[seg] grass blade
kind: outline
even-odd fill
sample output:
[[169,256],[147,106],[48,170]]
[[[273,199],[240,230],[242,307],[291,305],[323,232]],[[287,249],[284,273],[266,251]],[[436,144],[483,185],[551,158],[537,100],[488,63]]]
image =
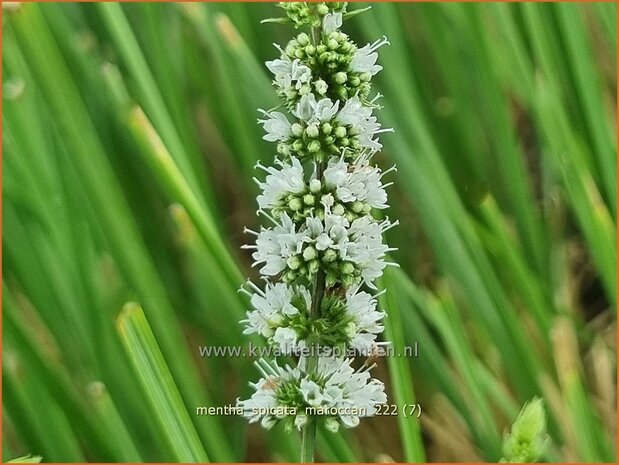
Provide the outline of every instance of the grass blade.
[[142,310],[137,304],[127,303],[116,321],[119,334],[137,375],[144,393],[150,402],[160,429],[161,436],[167,443],[174,455],[173,459],[179,462],[209,462],[208,458],[200,442],[198,434],[194,428],[178,390],[144,314]]

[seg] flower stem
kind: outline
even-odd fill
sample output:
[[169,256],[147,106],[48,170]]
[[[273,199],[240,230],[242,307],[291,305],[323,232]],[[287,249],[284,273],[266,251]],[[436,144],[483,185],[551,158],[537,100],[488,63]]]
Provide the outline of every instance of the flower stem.
[[[314,463],[314,453],[317,424],[317,420],[315,416],[309,416],[306,424],[303,429],[302,436],[301,463]],[[312,296],[310,314],[310,320],[315,320],[320,317],[321,303],[324,294],[325,286],[325,275],[322,270],[318,270],[314,282]],[[317,335],[311,335],[309,339],[309,345],[310,353],[306,365],[306,373],[312,373],[316,368],[318,361],[317,348],[319,341]],[[316,179],[322,180],[322,173],[324,168],[322,163],[317,161],[316,164]]]
[[316,417],[310,416],[307,421],[303,429],[302,438],[301,454],[300,463],[313,463],[314,461],[315,440],[316,436]]

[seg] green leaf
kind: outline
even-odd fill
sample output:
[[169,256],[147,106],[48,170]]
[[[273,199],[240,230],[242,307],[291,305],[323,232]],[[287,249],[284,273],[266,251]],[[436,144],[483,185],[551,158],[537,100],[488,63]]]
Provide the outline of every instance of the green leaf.
[[144,314],[141,308],[136,303],[127,303],[117,320],[118,331],[129,358],[134,368],[144,394],[150,402],[154,416],[160,430],[161,438],[166,441],[178,462],[205,462],[209,461],[178,390]]

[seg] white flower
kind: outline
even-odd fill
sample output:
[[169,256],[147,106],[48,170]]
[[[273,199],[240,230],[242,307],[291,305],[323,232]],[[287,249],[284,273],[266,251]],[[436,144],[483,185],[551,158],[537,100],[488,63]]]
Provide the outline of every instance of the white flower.
[[[259,421],[266,428],[270,428],[279,420],[289,416],[294,416],[293,424],[299,429],[306,423],[306,408],[292,408],[292,402],[296,404],[299,393],[307,407],[321,408],[329,415],[326,419],[330,424],[329,429],[333,430],[337,429],[330,418],[334,418],[347,427],[353,427],[358,425],[360,417],[369,417],[375,415],[377,406],[387,401],[383,383],[376,379],[372,379],[369,373],[370,367],[363,367],[357,371],[350,366],[351,360],[332,357],[321,357],[311,377],[305,373],[307,362],[306,358],[301,359],[297,368],[293,369],[289,366],[282,368],[274,362],[270,364],[263,360],[255,363],[263,376],[257,383],[249,383],[256,390],[248,400],[237,400],[237,407],[243,409],[243,414],[252,423]],[[337,415],[330,415],[333,410]]]
[[[387,398],[384,389],[384,384],[378,380],[371,378],[368,367],[355,370],[350,366],[351,359],[340,359],[333,357],[320,357],[314,374],[315,384],[322,388],[315,395],[320,398],[322,406],[335,408],[339,413],[339,420],[345,427],[354,427],[358,425],[360,417],[367,417],[375,415],[377,406],[386,402]],[[299,363],[299,367],[303,371],[307,361],[303,358]]]
[[287,259],[301,252],[302,240],[302,234],[296,232],[294,224],[287,213],[283,213],[280,218],[280,223],[271,229],[265,228],[261,228],[260,233],[256,233],[250,230],[247,231],[257,235],[256,244],[243,246],[243,248],[252,249],[256,249],[252,256],[255,261],[254,265],[264,263],[264,265],[260,270],[261,273],[268,276],[274,276],[285,269]]
[[294,116],[308,123],[320,123],[330,121],[337,113],[339,106],[339,101],[333,102],[328,98],[323,98],[317,102],[313,92],[302,96],[294,111],[292,112]]
[[283,353],[289,353],[296,347],[298,339],[298,335],[294,329],[287,327],[280,327],[275,330],[275,332],[273,336],[273,340],[281,349]]
[[354,97],[346,101],[343,107],[335,119],[345,125],[349,125],[355,128],[359,134],[360,140],[360,145],[365,148],[375,151],[381,150],[382,146],[374,136],[382,132],[391,131],[391,129],[380,129],[380,125],[377,121],[376,117],[372,116],[372,109],[364,105],[356,95]]
[[361,271],[361,276],[366,284],[371,288],[376,289],[373,281],[381,276],[387,263],[384,259],[387,252],[394,250],[383,243],[383,238],[382,236],[385,231],[398,224],[398,222],[391,223],[387,220],[379,223],[368,216],[363,216],[353,221],[348,230],[349,239],[346,243],[339,251],[342,259],[352,261]]
[[343,159],[333,158],[329,163],[323,174],[325,185],[328,189],[334,189],[337,197],[341,202],[350,203],[358,201],[367,203],[371,208],[383,209],[388,207],[387,203],[387,195],[385,189],[388,185],[383,185],[381,181],[382,177],[391,170],[382,173],[379,167],[369,165],[369,158],[368,154],[364,154],[357,159],[353,164],[346,163]]
[[342,12],[337,12],[335,13],[329,13],[324,16],[323,21],[323,34],[328,35],[336,30],[342,26]]
[[304,174],[303,167],[298,159],[291,157],[289,164],[278,160],[274,162],[281,166],[279,170],[274,167],[267,167],[257,164],[258,167],[269,173],[264,182],[256,181],[262,192],[257,198],[258,203],[261,209],[270,209],[276,206],[278,202],[283,197],[290,193],[302,193],[306,187],[306,183],[304,179]]
[[358,287],[348,289],[346,296],[346,314],[352,317],[353,323],[350,346],[364,355],[368,355],[377,335],[383,332],[384,328],[380,321],[386,316],[384,312],[376,310],[377,303],[375,298],[366,292],[358,291]]
[[334,215],[326,211],[324,216],[324,220],[314,217],[310,217],[306,218],[305,227],[300,231],[303,243],[314,245],[317,250],[322,251],[329,249],[338,250],[344,247],[348,240],[348,230],[349,222],[342,216],[338,215]]
[[377,41],[372,44],[368,44],[355,52],[352,60],[350,66],[351,71],[363,73],[370,73],[372,76],[375,75],[383,69],[382,66],[376,64],[378,53],[375,52],[381,46],[389,43],[385,36],[383,39]]
[[[376,414],[377,406],[385,403],[387,399],[382,382],[371,378],[369,371],[372,367],[363,367],[355,371],[350,364],[352,360],[333,357],[320,357],[315,370],[309,377],[306,372],[307,358],[301,358],[297,368],[281,367],[274,362],[268,363],[263,360],[255,362],[263,377],[256,383],[249,383],[256,390],[248,400],[237,399],[237,406],[243,410],[243,415],[252,423],[259,421],[267,429],[273,426],[278,420],[288,417],[293,417],[293,424],[300,429],[306,422],[306,408],[311,407],[324,411],[328,416],[325,420],[329,423],[329,430],[337,430],[331,419],[335,419],[348,428],[357,426],[361,417],[369,417]],[[306,407],[296,405],[299,394],[303,400]]]
[[[311,296],[308,290],[303,286],[293,286],[283,283],[267,283],[264,292],[252,283],[248,281],[248,286],[255,292],[251,293],[244,291],[250,295],[252,310],[247,312],[247,318],[241,321],[245,326],[243,333],[248,334],[256,333],[268,338],[274,337],[278,329],[284,325],[287,319],[299,313],[299,309],[292,304],[293,298],[300,295],[305,303],[306,308],[310,308],[311,302]],[[284,335],[280,333],[277,339],[281,339]]]
[[296,59],[292,62],[291,71],[291,78],[295,85],[295,89],[299,89],[305,84],[309,84],[312,80],[312,76],[311,69],[305,65],[301,64],[300,59]]
[[285,269],[288,259],[302,253],[304,247],[311,245],[318,251],[324,252],[330,249],[337,253],[340,260],[352,262],[361,272],[361,277],[368,286],[375,289],[373,281],[382,275],[382,271],[387,264],[384,260],[386,253],[393,250],[382,242],[382,233],[398,223],[386,220],[380,223],[367,216],[363,216],[350,223],[344,216],[333,214],[327,209],[324,214],[324,220],[314,217],[308,217],[298,230],[286,212],[282,213],[279,224],[271,229],[264,228],[258,233],[248,230],[257,236],[256,245],[246,245],[242,248],[256,249],[252,255],[255,265],[264,263],[260,273],[269,276],[276,275]]
[[312,80],[312,76],[311,69],[305,65],[301,64],[300,59],[291,60],[282,50],[282,58],[266,62],[266,66],[273,74],[275,78],[274,80],[277,86],[284,91],[295,89],[299,90],[305,85],[309,85]]
[[[288,354],[292,353],[306,345],[304,340],[300,340],[297,332],[290,327],[291,320],[301,313],[307,315],[311,306],[312,298],[309,290],[304,285],[291,285],[283,283],[267,283],[264,291],[249,281],[248,285],[254,293],[241,289],[250,296],[252,309],[247,312],[247,318],[240,322],[245,325],[244,334],[260,334],[274,343],[283,353]],[[368,355],[377,335],[385,329],[380,322],[385,316],[384,312],[376,310],[377,303],[376,298],[365,292],[359,290],[359,285],[347,290],[345,298],[345,315],[352,319],[349,328],[349,335],[350,347],[364,355]]]
[[300,381],[300,390],[306,403],[311,406],[316,407],[320,406],[326,400],[323,394],[320,386],[313,381],[305,378]]
[[263,110],[259,110],[269,119],[261,119],[257,121],[262,124],[267,134],[262,138],[270,142],[279,141],[284,141],[288,139],[292,133],[291,125],[286,116],[280,112],[267,112]]
[[[286,413],[291,415],[295,411],[285,404],[280,403],[278,396],[278,391],[281,386],[288,383],[297,384],[302,375],[298,368],[292,368],[287,365],[283,368],[279,366],[274,361],[270,364],[263,360],[261,360],[255,363],[263,376],[257,383],[249,383],[256,390],[249,399],[245,400],[236,399],[236,407],[243,409],[243,416],[249,419],[250,424],[262,420],[261,425],[267,429],[271,428],[278,420],[287,416]],[[305,423],[301,420],[297,422],[299,428]]]

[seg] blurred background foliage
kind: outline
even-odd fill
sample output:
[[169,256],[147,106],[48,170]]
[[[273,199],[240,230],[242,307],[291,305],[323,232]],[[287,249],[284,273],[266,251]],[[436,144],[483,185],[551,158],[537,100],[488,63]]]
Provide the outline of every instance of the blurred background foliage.
[[[247,345],[238,322],[248,304],[237,290],[247,275],[257,276],[239,246],[248,240],[242,227],[257,227],[253,164],[273,161],[273,146],[261,140],[257,109],[278,105],[263,62],[278,55],[272,43],[284,44],[294,33],[291,27],[259,24],[262,19],[279,15],[273,4],[29,4],[3,12],[3,460],[34,453],[47,461],[296,461],[300,439],[277,428],[267,433],[237,417],[195,416],[196,406],[222,406],[249,394],[247,383],[258,376],[250,358],[200,358],[198,345]],[[537,395],[544,400],[551,439],[544,461],[614,462],[616,457],[616,5],[608,3],[500,4],[381,4],[347,22],[344,27],[361,45],[387,35],[392,45],[381,49],[376,88],[385,95],[379,118],[397,131],[382,138],[385,148],[377,160],[384,169],[397,163],[388,214],[402,223],[387,234],[401,268],[390,268],[382,281],[382,306],[388,313],[386,338],[399,350],[418,341],[419,357],[381,360],[376,377],[386,380],[391,403],[421,403],[422,418],[384,417],[365,420],[358,429],[333,435],[320,431],[318,457],[326,461],[497,461],[501,456],[502,440],[523,404]]]

